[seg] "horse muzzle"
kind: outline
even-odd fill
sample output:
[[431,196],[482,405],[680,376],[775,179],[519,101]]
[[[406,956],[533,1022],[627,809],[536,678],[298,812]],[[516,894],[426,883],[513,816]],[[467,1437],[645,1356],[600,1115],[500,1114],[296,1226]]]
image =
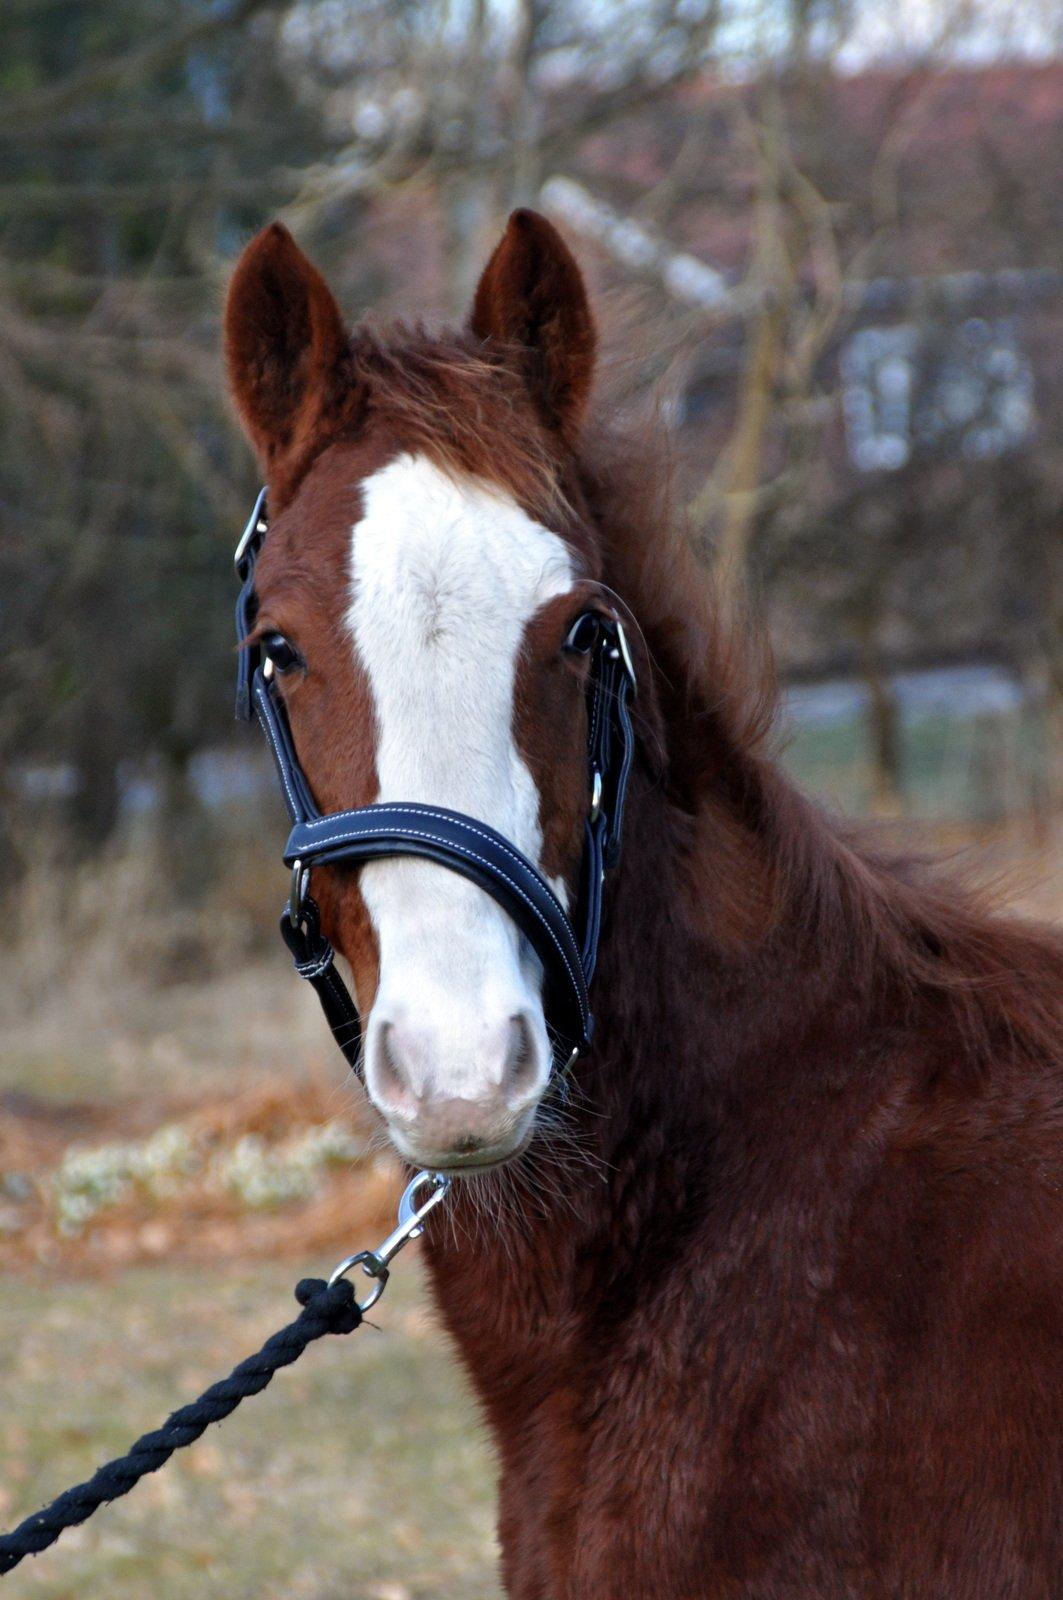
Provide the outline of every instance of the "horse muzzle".
[[397,1006],[375,1005],[366,1031],[365,1080],[371,1100],[384,1119],[395,1146],[405,1158],[420,1165],[450,1171],[498,1165],[527,1145],[537,1106],[549,1083],[551,1059],[541,1008],[531,1006],[470,1021],[453,999],[449,1005],[420,1007],[415,1015]]

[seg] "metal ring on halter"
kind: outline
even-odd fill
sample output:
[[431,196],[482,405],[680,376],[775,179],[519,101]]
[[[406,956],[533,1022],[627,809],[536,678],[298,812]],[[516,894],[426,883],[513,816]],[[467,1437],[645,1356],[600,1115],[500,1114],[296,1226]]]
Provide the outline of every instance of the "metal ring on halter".
[[298,927],[302,919],[302,914],[309,887],[310,868],[297,858],[292,866],[288,911],[289,919],[293,927]]
[[637,689],[637,677],[625,628],[618,617],[615,621],[617,648],[613,653],[620,659],[633,691]]
[[364,1314],[375,1305],[383,1293],[389,1277],[389,1268],[378,1259],[374,1251],[362,1251],[351,1257],[347,1258],[335,1268],[328,1281],[329,1288],[343,1277],[356,1265],[361,1265],[363,1272],[374,1281],[365,1300],[356,1300],[360,1311]]
[[244,559],[254,540],[264,536],[268,528],[267,509],[267,490],[262,487],[256,500],[250,516],[238,543],[234,555],[234,565],[239,577],[246,576],[242,570]]
[[603,783],[602,774],[596,766],[593,770],[592,783],[592,794],[589,815],[589,819],[591,823],[597,822],[601,812],[603,793]]

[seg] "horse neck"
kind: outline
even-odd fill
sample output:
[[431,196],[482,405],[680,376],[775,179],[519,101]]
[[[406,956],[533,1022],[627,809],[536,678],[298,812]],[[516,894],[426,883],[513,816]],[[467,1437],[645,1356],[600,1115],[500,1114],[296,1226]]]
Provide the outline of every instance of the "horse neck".
[[[801,1078],[802,1061],[790,1046],[840,982],[839,940],[827,956],[803,923],[798,905],[775,907],[769,936],[746,922],[749,900],[762,901],[772,876],[773,829],[740,828],[724,799],[708,795],[698,839],[692,841],[692,821],[667,798],[662,786],[643,776],[632,783],[622,859],[609,878],[604,930],[593,994],[596,1022],[595,1048],[576,1068],[570,1092],[543,1114],[544,1134],[514,1173],[502,1173],[473,1196],[458,1196],[463,1213],[456,1228],[428,1250],[442,1294],[454,1276],[454,1249],[474,1249],[489,1292],[478,1313],[526,1287],[562,1249],[570,1260],[594,1256],[611,1276],[637,1260],[645,1238],[674,1231],[677,1207],[691,1217],[690,1201],[706,1189],[712,1156],[723,1141],[770,1136],[771,1104],[783,1104]],[[750,766],[749,781],[770,791],[781,781],[772,770]],[[612,1242],[604,1254],[593,1243],[605,1234]],[[816,827],[812,813],[795,826]],[[622,1216],[630,1231],[616,1231]]]
[[[778,889],[785,872],[770,807],[795,798],[777,772],[751,761],[747,777],[758,798],[751,810],[768,810],[766,826],[743,823],[722,795],[706,794],[696,827],[657,787],[646,786],[634,799],[624,857],[612,890],[594,998],[600,1045],[580,1083],[592,1123],[605,1121],[596,1138],[625,1143],[633,1126],[710,1127],[723,1098],[733,1099],[758,1073],[757,1062],[778,1059],[780,1021],[792,1038],[841,979],[841,940],[818,948],[805,918],[800,892]],[[791,836],[809,830],[805,842],[811,855],[817,819],[798,804],[788,826]]]

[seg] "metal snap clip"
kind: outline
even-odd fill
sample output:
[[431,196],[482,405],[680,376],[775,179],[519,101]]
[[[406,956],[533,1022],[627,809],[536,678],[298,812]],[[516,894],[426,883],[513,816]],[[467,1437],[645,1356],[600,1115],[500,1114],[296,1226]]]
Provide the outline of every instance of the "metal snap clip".
[[[409,1240],[420,1236],[427,1216],[444,1198],[450,1189],[452,1180],[446,1173],[421,1171],[408,1184],[400,1200],[397,1226],[375,1250],[361,1251],[341,1261],[333,1271],[328,1281],[329,1288],[356,1266],[361,1266],[363,1273],[374,1281],[364,1301],[357,1302],[363,1313],[375,1305],[382,1295],[389,1276],[390,1262]],[[415,1203],[417,1195],[426,1184],[431,1191],[419,1206]]]

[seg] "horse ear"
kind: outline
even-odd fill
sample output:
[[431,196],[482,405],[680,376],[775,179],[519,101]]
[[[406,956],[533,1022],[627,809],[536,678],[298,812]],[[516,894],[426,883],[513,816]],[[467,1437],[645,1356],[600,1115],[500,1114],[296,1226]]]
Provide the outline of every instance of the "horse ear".
[[470,320],[471,331],[482,340],[491,340],[516,348],[530,391],[545,421],[571,440],[583,418],[594,372],[596,333],[581,272],[567,245],[552,224],[532,210],[513,211],[504,234],[484,270],[476,292]]
[[228,293],[224,323],[226,363],[233,396],[248,437],[268,470],[277,467],[309,438],[330,398],[336,399],[349,343],[340,311],[323,277],[298,247],[286,227],[274,222],[251,240],[238,261]]

